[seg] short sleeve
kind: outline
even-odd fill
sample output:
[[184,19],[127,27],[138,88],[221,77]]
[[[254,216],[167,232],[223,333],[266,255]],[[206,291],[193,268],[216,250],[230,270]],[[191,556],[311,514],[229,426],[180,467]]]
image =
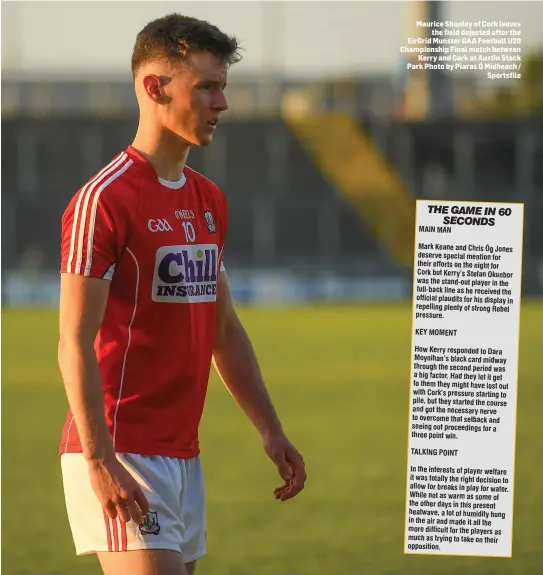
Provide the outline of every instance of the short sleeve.
[[118,238],[112,215],[112,211],[105,203],[105,194],[99,195],[87,194],[84,186],[73,198],[63,214],[61,229],[61,273],[68,273],[111,280],[115,270],[115,265],[118,255]]

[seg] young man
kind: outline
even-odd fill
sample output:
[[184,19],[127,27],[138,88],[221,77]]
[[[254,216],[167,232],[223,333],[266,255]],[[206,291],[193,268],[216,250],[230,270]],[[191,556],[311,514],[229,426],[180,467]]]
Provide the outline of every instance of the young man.
[[219,187],[185,165],[190,146],[209,146],[222,112],[228,108],[224,93],[228,67],[239,59],[237,41],[206,22],[173,14],[148,24],[137,37],[131,64],[140,111],[139,127],[133,143],[75,193],[63,216],[59,360],[70,409],[65,422],[60,449],[65,499],[77,555],[97,553],[104,575],[192,575],[196,560],[206,553],[205,499],[198,441],[198,431],[212,360],[222,380],[262,436],[265,451],[275,464],[285,483],[274,492],[279,500],[291,499],[303,489],[306,478],[303,459],[285,436],[266,390],[251,344],[234,310],[222,254],[228,226],[227,201]]

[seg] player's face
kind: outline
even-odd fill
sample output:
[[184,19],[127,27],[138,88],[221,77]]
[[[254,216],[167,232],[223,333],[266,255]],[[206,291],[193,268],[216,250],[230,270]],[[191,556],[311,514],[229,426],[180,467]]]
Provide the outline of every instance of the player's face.
[[191,54],[180,72],[173,75],[168,91],[171,100],[166,108],[166,124],[167,128],[193,145],[204,146],[211,144],[214,133],[221,114],[228,108],[224,91],[226,87],[227,77],[227,67],[213,54],[205,52]]

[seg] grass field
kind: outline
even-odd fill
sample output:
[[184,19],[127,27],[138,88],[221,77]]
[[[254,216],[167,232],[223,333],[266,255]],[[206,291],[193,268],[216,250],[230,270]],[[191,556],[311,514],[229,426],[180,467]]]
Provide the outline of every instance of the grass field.
[[[277,473],[262,451],[258,436],[214,375],[201,430],[203,460],[207,483],[209,523],[208,556],[200,562],[197,575],[537,575],[543,573],[542,499],[543,485],[543,438],[540,423],[543,402],[542,347],[542,304],[526,304],[522,311],[513,559],[403,556],[411,314],[408,306],[325,307],[290,310],[240,310],[253,340],[267,381],[287,431],[306,459],[308,474],[307,490],[292,502],[276,503],[272,491],[279,483]],[[55,311],[2,311],[2,575],[87,575],[99,573],[95,557],[75,558],[64,507],[56,449],[67,405],[56,365],[57,324]]]

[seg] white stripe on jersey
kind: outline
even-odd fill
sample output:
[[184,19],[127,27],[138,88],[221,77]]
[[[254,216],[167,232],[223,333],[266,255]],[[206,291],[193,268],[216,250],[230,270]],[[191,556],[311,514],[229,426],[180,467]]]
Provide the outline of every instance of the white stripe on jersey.
[[[79,213],[82,199],[86,194],[90,186],[92,186],[95,182],[108,173],[127,157],[126,153],[124,151],[111,162],[111,163],[106,166],[84,186],[80,192],[76,205],[73,223],[72,226],[72,230],[69,256],[67,264],[67,272],[72,273],[72,264],[76,243],[76,235]],[[83,230],[84,228],[84,217],[83,219]]]
[[[89,227],[87,249],[87,261],[84,274],[86,276],[90,275],[92,263],[92,256],[94,232],[99,198],[104,189],[108,186],[115,180],[127,171],[134,162],[133,160],[129,160],[104,183],[100,186],[95,194],[92,205],[91,216]],[[79,274],[80,268],[78,272]]]
[[[96,178],[86,191],[81,219],[79,227],[77,257],[75,267],[75,273],[80,274],[83,260],[84,244],[84,238],[87,219],[88,205],[92,195],[94,193],[97,186],[104,178],[112,172],[114,172],[114,176],[120,172],[117,171],[123,164],[126,165],[127,154],[123,154],[120,159],[116,162],[98,178]],[[108,184],[116,178],[112,177],[107,182]],[[92,232],[89,224],[89,234]],[[130,159],[130,164],[133,162]],[[87,252],[87,259],[89,255]]]
[[64,453],[66,453],[68,448],[69,441],[71,429],[74,422],[74,417],[72,416],[70,423],[68,427],[67,433],[65,446]]
[[140,270],[138,261],[134,253],[127,246],[127,251],[132,257],[136,267],[136,277],[134,301],[134,306],[132,316],[128,328],[128,340],[123,359],[120,381],[120,384],[118,398],[116,404],[113,420],[113,432],[112,436],[114,448],[115,450],[115,445],[117,425],[117,417],[123,392],[125,371],[128,353],[132,340],[132,326],[134,322],[137,310],[140,275]]

